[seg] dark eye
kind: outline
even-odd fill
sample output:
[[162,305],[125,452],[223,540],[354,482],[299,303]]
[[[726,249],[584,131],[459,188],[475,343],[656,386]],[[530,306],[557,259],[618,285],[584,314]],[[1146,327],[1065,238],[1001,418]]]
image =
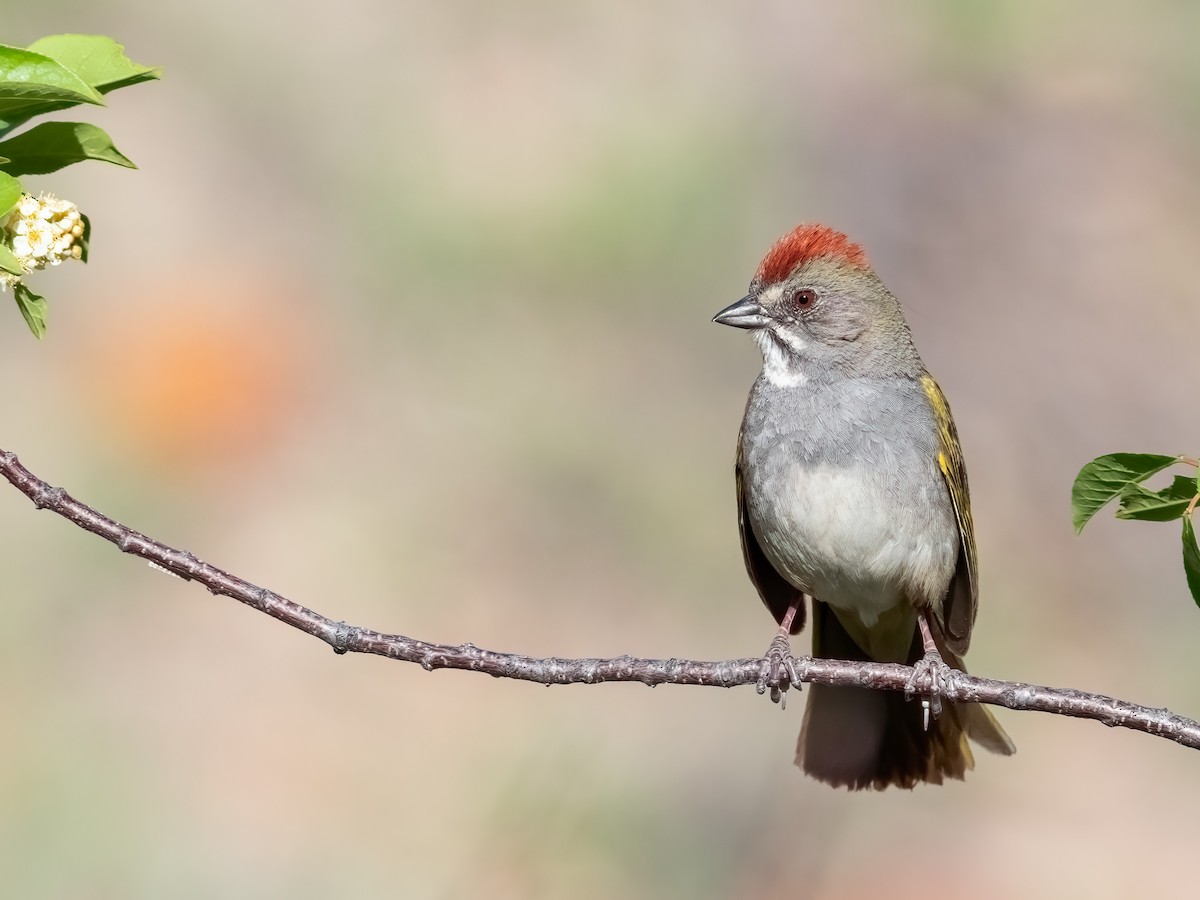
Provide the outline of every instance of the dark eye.
[[791,297],[791,301],[794,306],[801,309],[810,307],[817,301],[817,292],[811,289],[802,288],[794,291]]

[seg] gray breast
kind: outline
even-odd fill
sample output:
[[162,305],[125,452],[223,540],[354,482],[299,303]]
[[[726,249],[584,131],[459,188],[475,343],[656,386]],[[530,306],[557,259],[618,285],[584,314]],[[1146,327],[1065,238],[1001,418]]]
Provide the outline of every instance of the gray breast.
[[867,627],[900,602],[939,604],[948,587],[958,554],[959,534],[948,492],[937,464],[939,447],[936,424],[923,388],[914,378],[845,379],[833,384],[813,383],[783,388],[760,378],[747,405],[742,447],[747,510],[752,530],[770,561],[792,584],[841,610],[853,610]]

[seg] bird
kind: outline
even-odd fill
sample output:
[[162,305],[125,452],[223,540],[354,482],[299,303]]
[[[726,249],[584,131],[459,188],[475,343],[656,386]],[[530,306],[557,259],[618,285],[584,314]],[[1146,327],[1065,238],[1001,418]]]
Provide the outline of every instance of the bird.
[[774,700],[796,678],[788,639],[804,629],[806,601],[812,606],[812,656],[914,665],[910,687],[923,684],[935,717],[901,692],[810,684],[794,762],[808,775],[839,788],[880,790],[962,778],[975,765],[968,738],[989,751],[1010,756],[1016,747],[991,712],[979,704],[940,701],[938,685],[962,670],[976,617],[978,594],[977,555],[963,454],[948,401],[918,355],[900,303],[871,267],[863,247],[832,227],[806,222],[779,238],[761,261],[745,296],[716,314],[714,322],[749,331],[762,354],[762,368],[750,392],[738,438],[735,471],[738,522],[744,561],[750,580],[780,628],[765,657]]

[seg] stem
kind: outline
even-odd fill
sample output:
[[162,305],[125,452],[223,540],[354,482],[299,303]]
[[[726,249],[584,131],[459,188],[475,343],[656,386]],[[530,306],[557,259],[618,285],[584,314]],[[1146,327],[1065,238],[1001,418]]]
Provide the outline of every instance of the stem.
[[[458,669],[544,684],[591,684],[610,681],[731,687],[759,683],[766,660],[757,657],[714,661],[625,657],[603,659],[537,658],[482,649],[469,644],[444,645],[339,622],[196,558],[191,552],[174,549],[105,516],[38,478],[21,465],[15,454],[0,449],[0,472],[39,509],[48,509],[123,550],[181,578],[200,582],[211,592],[240,601],[330,645],[338,653],[366,653],[419,664],[427,670]],[[1084,691],[989,679],[956,671],[945,683],[940,695],[949,702],[976,702],[1088,719],[1163,737],[1194,749],[1200,749],[1200,722],[1170,712]],[[911,667],[894,664],[801,657],[794,660],[799,682],[905,691],[915,670]]]

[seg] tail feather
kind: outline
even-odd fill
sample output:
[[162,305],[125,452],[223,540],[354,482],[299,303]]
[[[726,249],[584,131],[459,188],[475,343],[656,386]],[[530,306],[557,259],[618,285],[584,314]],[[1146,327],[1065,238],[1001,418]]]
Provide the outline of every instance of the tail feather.
[[[811,684],[797,749],[796,764],[811,776],[831,784],[856,789],[896,786],[911,789],[919,783],[941,784],[947,778],[961,780],[974,765],[974,758],[967,741],[968,735],[986,749],[1007,755],[1015,748],[989,710],[976,704],[944,704],[941,716],[924,729],[921,705],[907,701],[900,692]],[[867,654],[861,650],[826,604],[813,601],[814,652],[823,657],[869,661]],[[940,646],[944,660],[953,667],[965,671],[961,658]],[[909,664],[919,659],[923,651],[915,631]]]

